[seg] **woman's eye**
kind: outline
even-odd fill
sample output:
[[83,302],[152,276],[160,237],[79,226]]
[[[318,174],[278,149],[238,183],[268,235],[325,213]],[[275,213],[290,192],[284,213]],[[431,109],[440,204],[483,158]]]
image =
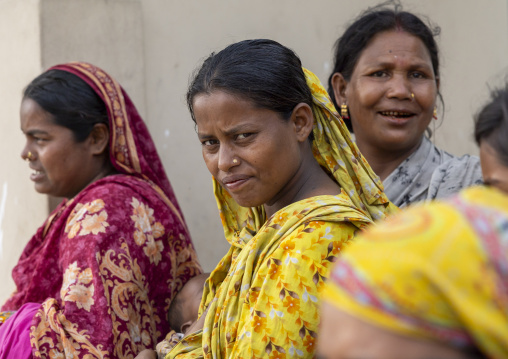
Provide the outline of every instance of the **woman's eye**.
[[384,71],[377,71],[373,72],[370,76],[375,77],[383,77],[387,76],[387,73]]
[[237,139],[244,139],[252,135],[252,133],[244,133],[237,135]]
[[420,72],[413,72],[409,75],[413,78],[417,79],[421,79],[426,78],[425,74],[424,74]]
[[205,140],[207,141],[203,141],[202,144],[204,146],[212,146],[218,144],[218,141],[216,140]]

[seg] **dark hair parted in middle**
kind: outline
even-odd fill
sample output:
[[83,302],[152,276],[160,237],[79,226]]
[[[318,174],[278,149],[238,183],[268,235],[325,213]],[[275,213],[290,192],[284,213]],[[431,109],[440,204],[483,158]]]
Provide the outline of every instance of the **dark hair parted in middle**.
[[307,85],[301,62],[297,55],[290,49],[273,40],[263,39],[241,41],[228,46],[220,52],[211,54],[204,62],[191,81],[187,95],[187,102],[193,121],[196,122],[193,109],[193,102],[195,97],[200,94],[209,94],[216,90],[230,94],[252,102],[257,107],[274,111],[280,114],[283,119],[289,119],[294,107],[300,103],[305,103],[312,107],[312,95]]
[[475,119],[475,139],[478,145],[484,141],[495,151],[498,158],[504,165],[508,166],[508,84],[503,88],[493,90],[491,94],[491,100],[477,115]]
[[57,70],[49,70],[36,77],[25,89],[23,95],[23,99],[29,98],[34,101],[45,111],[49,113],[56,124],[67,128],[72,131],[77,142],[82,142],[89,136],[95,124],[102,123],[109,127],[108,116],[106,106],[103,101],[87,83],[74,74],[65,71]]
[[[341,73],[345,80],[349,82],[353,73],[355,67],[364,49],[367,47],[374,36],[382,32],[394,30],[402,31],[419,38],[423,43],[429,52],[436,80],[439,76],[439,53],[437,44],[434,37],[440,33],[440,27],[434,27],[432,29],[428,26],[417,16],[409,12],[401,11],[401,5],[391,1],[368,9],[364,12],[349,26],[341,37],[336,42],[334,48],[334,66],[331,74],[328,80],[328,92],[336,108],[339,109],[341,104],[336,103],[332,80],[334,73]],[[349,119],[344,121],[351,132],[352,130],[351,121]],[[394,9],[386,8],[388,4],[394,4]],[[443,104],[442,96],[438,91],[438,96]]]

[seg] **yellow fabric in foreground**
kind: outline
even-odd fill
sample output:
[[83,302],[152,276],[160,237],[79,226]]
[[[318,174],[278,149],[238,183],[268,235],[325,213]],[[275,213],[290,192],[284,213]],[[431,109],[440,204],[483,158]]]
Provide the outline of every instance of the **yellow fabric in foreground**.
[[323,284],[323,278],[327,277],[333,259],[359,228],[371,221],[358,211],[345,193],[335,196],[321,196],[297,202],[277,212],[259,231],[253,238],[247,234],[236,238],[229,251],[211,275],[209,282],[210,289],[204,298],[209,308],[203,331],[186,338],[175,347],[166,358],[231,358],[284,357],[284,353],[306,358],[313,357],[318,321],[318,296]]
[[324,278],[328,276],[332,260],[359,229],[371,223],[373,219],[381,219],[396,210],[384,194],[382,184],[353,143],[345,125],[339,117],[320,82],[310,71],[304,70],[314,99],[313,112],[315,118],[313,152],[318,162],[341,186],[342,192],[336,196],[318,196],[294,203],[278,211],[271,218],[266,219],[263,207],[251,208],[240,207],[214,179],[214,190],[226,238],[231,245],[230,250],[212,273],[205,286],[200,311],[208,310],[203,330],[185,337],[165,358],[257,358],[261,357],[280,358],[295,355],[301,358],[313,358],[319,316],[318,305]]
[[341,309],[368,322],[402,334],[438,340],[460,347],[475,346],[492,358],[508,358],[508,197],[493,189],[477,187],[465,190],[449,201],[415,206],[389,219],[385,223],[371,228],[356,239],[341,256],[334,268],[324,293],[324,299]]

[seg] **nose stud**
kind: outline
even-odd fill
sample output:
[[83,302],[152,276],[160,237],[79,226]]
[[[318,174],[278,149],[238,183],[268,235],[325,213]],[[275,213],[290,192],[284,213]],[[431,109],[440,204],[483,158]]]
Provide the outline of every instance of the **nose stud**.
[[29,151],[25,159],[26,162],[30,162],[32,159],[32,153]]
[[414,93],[411,93],[411,100],[414,100],[415,98],[415,97]]
[[233,159],[233,163],[235,164],[239,162],[238,161],[237,159]]

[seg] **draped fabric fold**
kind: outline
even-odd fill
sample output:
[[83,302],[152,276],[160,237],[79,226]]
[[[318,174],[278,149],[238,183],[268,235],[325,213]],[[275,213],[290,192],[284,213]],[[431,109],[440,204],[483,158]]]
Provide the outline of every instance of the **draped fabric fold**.
[[496,190],[483,187],[471,187],[446,201],[414,206],[364,233],[345,251],[334,267],[324,293],[324,298],[339,308],[369,323],[401,334],[440,341],[459,348],[476,347],[490,358],[508,358],[508,196]]
[[335,196],[317,196],[291,204],[267,219],[263,207],[247,208],[239,206],[223,187],[214,179],[214,191],[226,238],[231,245],[229,251],[211,274],[205,286],[200,309],[200,316],[207,310],[204,329],[187,336],[175,346],[165,358],[256,358],[269,356],[275,358],[292,355],[304,358],[313,358],[319,316],[317,310],[323,281],[328,275],[331,263],[359,229],[397,210],[384,195],[381,183],[352,141],[345,125],[336,112],[326,92],[315,75],[304,69],[308,84],[313,96],[314,130],[313,153],[320,165],[341,187],[343,191]]
[[[35,358],[131,358],[144,348],[152,348],[170,328],[166,318],[167,310],[174,295],[192,276],[202,272],[181,212],[152,140],[145,125],[128,96],[116,81],[101,69],[86,63],[72,63],[54,66],[51,70],[66,71],[72,73],[88,83],[105,103],[108,112],[110,135],[109,149],[111,161],[118,173],[93,182],[71,199],[60,204],[27,244],[13,272],[13,276],[17,289],[1,309],[17,311],[26,303],[36,303],[38,308],[30,326],[31,350]],[[0,327],[0,333],[6,328],[5,324]]]

